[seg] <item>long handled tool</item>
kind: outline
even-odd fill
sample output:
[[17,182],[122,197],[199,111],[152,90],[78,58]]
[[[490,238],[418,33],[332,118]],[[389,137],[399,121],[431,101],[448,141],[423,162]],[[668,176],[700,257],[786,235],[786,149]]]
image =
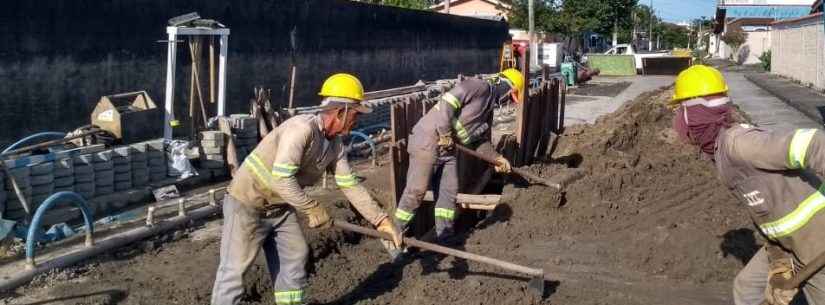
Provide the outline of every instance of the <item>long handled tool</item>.
[[[543,270],[524,266],[496,259],[475,254],[446,247],[409,238],[403,238],[403,242],[407,245],[443,254],[448,255],[495,266],[511,271],[529,275],[531,278],[528,284],[528,288],[543,297],[545,285],[545,276]],[[333,225],[340,229],[387,240],[392,240],[391,235],[379,231],[355,225],[342,221],[334,221]]]
[[[529,172],[518,168],[512,168],[512,172],[520,176],[532,181],[554,188],[558,190],[562,190],[564,186],[562,183],[551,181]],[[494,158],[483,154],[458,144],[454,144],[456,148],[466,154],[484,161],[492,165],[498,165],[498,161]],[[574,175],[566,178],[567,182],[580,178],[583,173],[577,171]]]

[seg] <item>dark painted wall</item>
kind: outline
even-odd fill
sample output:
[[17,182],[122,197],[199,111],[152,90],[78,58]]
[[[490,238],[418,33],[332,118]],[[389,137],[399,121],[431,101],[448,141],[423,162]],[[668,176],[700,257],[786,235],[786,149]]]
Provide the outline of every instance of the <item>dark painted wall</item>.
[[[166,44],[156,42],[166,38],[165,27],[168,18],[197,10],[205,18],[216,19],[230,27],[227,101],[229,112],[246,112],[253,85],[262,85],[273,89],[273,101],[286,101],[290,66],[297,65],[296,105],[310,105],[318,102],[316,94],[324,78],[333,72],[348,71],[359,76],[368,91],[413,84],[418,79],[429,80],[454,77],[458,74],[492,73],[497,69],[499,48],[507,36],[506,23],[369,5],[350,1],[326,0],[59,0],[40,1],[12,0],[4,2],[0,15],[0,145],[34,132],[46,130],[65,131],[89,122],[88,116],[101,95],[146,89],[159,106],[163,103],[165,75]],[[178,49],[177,91],[177,115],[184,115],[189,83],[189,49],[181,43]]]

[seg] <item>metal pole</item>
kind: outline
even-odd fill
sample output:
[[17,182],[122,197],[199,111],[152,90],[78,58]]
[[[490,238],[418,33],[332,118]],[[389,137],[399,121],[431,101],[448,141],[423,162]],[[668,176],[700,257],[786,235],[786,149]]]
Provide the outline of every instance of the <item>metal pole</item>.
[[653,0],[650,1],[649,18],[649,28],[648,43],[648,50],[652,52],[653,46],[653,40],[652,42],[653,34],[653,16],[654,12],[653,7]]
[[[529,29],[529,34],[528,32],[529,40],[530,55],[528,68],[533,65],[537,64],[535,59],[537,55],[537,51],[535,39],[534,7],[534,0],[528,0]],[[525,73],[529,73],[529,71],[522,71]]]
[[218,116],[225,116],[226,88],[227,59],[228,47],[228,34],[224,34],[226,35],[221,35],[220,42],[219,68],[218,93]]
[[171,122],[175,119],[173,110],[174,92],[175,69],[176,63],[176,33],[175,35],[176,28],[172,27],[167,28],[168,36],[167,67],[166,75],[167,77],[166,81],[165,104],[164,131],[164,139],[172,139],[172,129]]

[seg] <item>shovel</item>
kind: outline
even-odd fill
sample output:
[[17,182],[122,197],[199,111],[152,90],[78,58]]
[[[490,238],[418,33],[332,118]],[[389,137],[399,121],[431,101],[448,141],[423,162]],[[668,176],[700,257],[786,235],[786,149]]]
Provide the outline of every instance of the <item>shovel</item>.
[[[530,181],[548,186],[561,192],[567,184],[580,178],[585,174],[581,171],[575,171],[570,174],[561,182],[550,181],[550,180],[543,178],[528,171],[517,168],[511,168],[512,172]],[[492,165],[498,165],[498,161],[494,158],[480,153],[459,144],[455,144],[455,147],[462,152],[486,162]]]
[[[499,267],[511,271],[529,275],[531,277],[528,283],[528,289],[535,293],[540,297],[544,297],[545,290],[545,276],[543,270],[524,266],[488,257],[454,249],[405,237],[403,241],[405,245],[411,246],[439,253]],[[349,231],[372,237],[388,240],[392,240],[391,235],[379,231],[359,226],[343,221],[333,221],[333,226],[343,230]]]

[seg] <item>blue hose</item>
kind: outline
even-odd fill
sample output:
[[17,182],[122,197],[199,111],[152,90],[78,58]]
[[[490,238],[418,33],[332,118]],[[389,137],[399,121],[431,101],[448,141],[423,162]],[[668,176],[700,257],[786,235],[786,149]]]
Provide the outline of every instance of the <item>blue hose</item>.
[[375,147],[375,142],[366,134],[362,132],[358,131],[351,131],[349,135],[354,136],[364,139],[369,145],[371,149],[373,156],[376,152]]
[[20,147],[31,145],[37,143],[64,138],[66,135],[66,133],[58,132],[41,132],[26,137],[12,144],[5,149],[0,154],[7,154],[7,152],[14,150]]
[[78,194],[74,192],[65,191],[61,191],[50,196],[41,204],[33,216],[32,221],[28,229],[26,244],[26,260],[28,265],[34,267],[35,244],[39,238],[39,228],[41,224],[41,219],[48,209],[58,203],[69,202],[79,207],[82,213],[86,227],[86,246],[91,246],[93,242],[92,240],[93,228],[93,216],[85,200]]
[[363,133],[368,134],[373,130],[377,130],[384,129],[389,130],[390,128],[388,124],[381,123],[362,127],[354,130]]

